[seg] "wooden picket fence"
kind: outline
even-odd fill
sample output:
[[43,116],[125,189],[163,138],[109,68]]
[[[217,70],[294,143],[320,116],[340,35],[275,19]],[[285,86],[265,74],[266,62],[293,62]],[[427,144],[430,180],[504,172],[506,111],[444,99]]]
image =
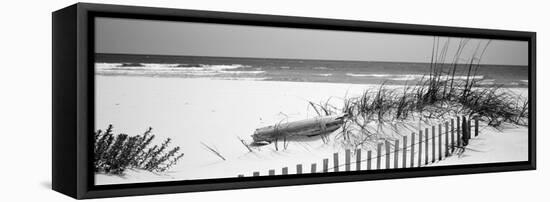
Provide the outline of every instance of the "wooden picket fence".
[[[363,149],[357,149],[352,153],[351,149],[345,150],[343,164],[339,161],[340,153],[334,153],[332,157],[332,165],[330,162],[331,158],[326,158],[322,160],[322,167],[318,168],[317,163],[311,163],[309,171],[304,169],[306,164],[296,164],[295,174],[304,174],[306,173],[355,171],[421,167],[444,159],[456,153],[457,149],[462,149],[465,142],[472,138],[472,129],[475,138],[479,135],[479,119],[473,119],[474,125],[472,128],[472,121],[464,116],[442,123],[435,126],[427,127],[423,130],[419,130],[418,134],[413,132],[410,136],[410,142],[408,136],[403,136],[401,140],[387,141],[377,144],[376,151],[366,150],[366,158],[362,157]],[[289,175],[289,167],[283,167],[278,174],[276,169],[270,169],[262,175]],[[262,176],[260,171],[254,171],[250,176]],[[243,174],[239,174],[238,177],[247,177]]]

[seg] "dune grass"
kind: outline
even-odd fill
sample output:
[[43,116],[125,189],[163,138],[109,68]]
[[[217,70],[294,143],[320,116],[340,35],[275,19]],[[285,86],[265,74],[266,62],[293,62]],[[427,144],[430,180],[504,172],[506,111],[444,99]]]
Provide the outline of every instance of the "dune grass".
[[[338,136],[346,146],[356,148],[365,146],[366,144],[392,137],[382,132],[382,127],[391,127],[396,133],[399,127],[410,127],[410,123],[414,121],[431,120],[460,115],[464,115],[470,118],[474,117],[487,122],[489,126],[498,127],[505,122],[520,125],[526,125],[529,113],[528,100],[512,93],[501,85],[481,86],[477,83],[481,80],[477,76],[481,59],[491,41],[479,41],[473,54],[469,56],[466,63],[458,63],[463,58],[461,54],[469,41],[466,39],[460,40],[456,51],[451,63],[445,63],[445,58],[450,46],[450,39],[444,40],[442,47],[440,37],[434,37],[434,44],[430,66],[430,71],[418,83],[406,85],[401,89],[382,84],[375,90],[366,90],[358,97],[345,98],[341,109],[337,109],[327,101],[323,103],[316,104],[310,103],[319,116],[342,113],[347,114],[345,123]],[[463,71],[459,72],[460,67]]]

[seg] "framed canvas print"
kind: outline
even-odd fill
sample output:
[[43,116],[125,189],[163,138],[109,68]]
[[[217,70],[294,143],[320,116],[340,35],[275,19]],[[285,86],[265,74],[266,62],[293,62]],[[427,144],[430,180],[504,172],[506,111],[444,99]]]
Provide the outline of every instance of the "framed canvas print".
[[535,169],[535,32],[526,32],[355,21],[219,12],[78,3],[53,13],[53,189],[76,198],[86,198],[199,191],[415,177],[526,170]]

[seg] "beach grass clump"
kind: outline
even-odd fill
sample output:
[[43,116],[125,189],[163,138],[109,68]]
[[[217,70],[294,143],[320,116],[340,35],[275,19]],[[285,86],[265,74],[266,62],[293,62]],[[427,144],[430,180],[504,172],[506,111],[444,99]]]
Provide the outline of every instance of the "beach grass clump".
[[513,94],[504,89],[497,87],[475,90],[469,92],[468,96],[463,98],[460,103],[468,110],[470,116],[474,114],[487,121],[489,126],[497,127],[501,125],[502,123],[507,122],[519,125],[526,125],[528,114],[528,100]]
[[[327,102],[320,104],[309,103],[320,116],[341,113],[347,114],[344,124],[337,137],[342,137],[342,143],[348,147],[355,148],[374,145],[378,142],[390,139],[403,128],[415,128],[410,124],[417,121],[439,120],[460,115],[464,115],[470,118],[474,117],[487,122],[489,126],[497,128],[506,122],[519,125],[527,125],[529,111],[528,99],[514,94],[502,85],[480,86],[479,82],[483,77],[478,75],[481,59],[490,42],[483,43],[479,41],[473,54],[467,59],[468,63],[459,63],[463,50],[468,42],[467,38],[460,41],[452,63],[445,63],[446,54],[449,48],[449,40],[445,41],[440,49],[440,38],[434,38],[434,46],[430,66],[430,70],[418,83],[404,85],[402,89],[381,84],[376,90],[368,89],[358,96],[345,98],[341,109],[337,110],[337,108]],[[388,127],[391,130],[383,130]]]
[[172,139],[168,138],[159,145],[152,145],[155,136],[152,132],[152,128],[150,128],[140,135],[131,136],[123,133],[115,135],[113,132],[113,126],[109,125],[105,131],[97,130],[94,136],[94,172],[99,173],[122,175],[128,169],[139,169],[154,172],[163,172],[169,169],[177,163],[182,158],[184,154],[180,152],[180,146],[169,149],[169,145]]

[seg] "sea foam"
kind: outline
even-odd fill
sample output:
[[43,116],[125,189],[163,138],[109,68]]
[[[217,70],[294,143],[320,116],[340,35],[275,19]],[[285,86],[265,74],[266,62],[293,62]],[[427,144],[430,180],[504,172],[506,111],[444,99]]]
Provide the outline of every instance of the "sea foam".
[[196,65],[180,64],[170,64],[148,63],[137,63],[133,64],[117,63],[96,63],[95,66],[97,73],[121,75],[168,75],[166,76],[175,75],[200,76],[232,75],[236,75],[247,74],[245,75],[261,74],[266,71],[254,70],[245,70],[251,67],[239,64],[225,65],[210,65],[200,64]]

